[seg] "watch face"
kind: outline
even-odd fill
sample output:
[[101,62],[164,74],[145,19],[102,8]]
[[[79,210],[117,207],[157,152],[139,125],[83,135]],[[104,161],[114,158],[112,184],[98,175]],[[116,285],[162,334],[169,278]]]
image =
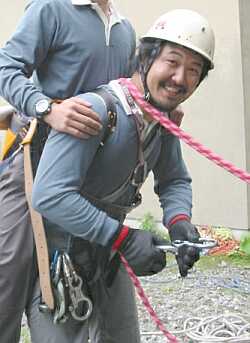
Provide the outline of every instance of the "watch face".
[[50,109],[50,104],[48,100],[47,99],[43,99],[39,101],[38,101],[35,106],[36,106],[36,110],[37,114],[41,114],[42,115],[48,113]]

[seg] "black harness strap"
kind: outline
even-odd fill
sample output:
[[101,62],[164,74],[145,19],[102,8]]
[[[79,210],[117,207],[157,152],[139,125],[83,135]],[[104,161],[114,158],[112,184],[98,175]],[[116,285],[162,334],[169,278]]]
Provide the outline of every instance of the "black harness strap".
[[115,129],[117,122],[117,115],[115,103],[113,96],[106,90],[103,88],[98,88],[95,90],[91,92],[94,93],[100,96],[104,101],[106,105],[108,118],[108,124],[104,133],[104,136],[100,144],[100,147],[103,147],[105,143],[109,137]]

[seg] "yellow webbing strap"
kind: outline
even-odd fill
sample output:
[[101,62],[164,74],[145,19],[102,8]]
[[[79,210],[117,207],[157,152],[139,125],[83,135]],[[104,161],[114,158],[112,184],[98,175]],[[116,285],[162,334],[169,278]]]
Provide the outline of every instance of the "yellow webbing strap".
[[40,284],[42,295],[43,300],[52,311],[55,305],[53,293],[51,285],[50,273],[49,258],[46,236],[43,223],[42,216],[32,208],[31,201],[32,190],[33,184],[33,176],[31,160],[30,151],[30,145],[33,136],[36,130],[37,124],[37,119],[34,119],[31,123],[28,131],[26,135],[21,144],[23,145],[24,149],[24,164],[25,186],[25,192],[28,204],[33,230],[37,256],[39,275]]
[[16,137],[16,133],[15,135],[11,130],[12,129],[8,129],[5,135],[5,138],[4,138],[2,150],[1,149],[0,161],[2,161],[8,152],[15,141]]
[[[14,143],[17,136],[9,127],[6,133],[3,144],[2,150],[0,156],[0,161],[2,161],[5,157]],[[37,119],[34,119],[30,124],[29,130],[28,131],[25,137],[21,143],[23,145],[28,143],[30,144],[31,142],[37,126]]]

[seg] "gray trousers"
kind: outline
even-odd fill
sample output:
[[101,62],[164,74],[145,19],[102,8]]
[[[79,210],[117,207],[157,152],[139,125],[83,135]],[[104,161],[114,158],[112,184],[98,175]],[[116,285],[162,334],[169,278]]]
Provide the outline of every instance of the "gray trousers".
[[29,299],[31,298],[33,285],[36,278],[36,273],[33,236],[30,218],[24,191],[23,156],[21,152],[12,160],[1,162],[0,181],[0,343],[14,343],[19,342],[22,316],[24,311],[27,307]]
[[[32,228],[24,191],[23,157],[20,152],[10,163],[2,162],[0,170],[0,343],[18,343],[20,338],[21,321],[24,310],[27,315],[33,343],[87,343],[89,337],[92,343],[140,343],[137,313],[134,294],[134,289],[123,267],[118,273],[111,288],[107,288],[101,277],[93,284],[90,290],[94,306],[92,316],[84,323],[78,322],[72,319],[63,324],[54,325],[50,314],[39,313],[38,307],[40,300],[40,291],[36,268]],[[3,169],[3,163],[7,164]]]

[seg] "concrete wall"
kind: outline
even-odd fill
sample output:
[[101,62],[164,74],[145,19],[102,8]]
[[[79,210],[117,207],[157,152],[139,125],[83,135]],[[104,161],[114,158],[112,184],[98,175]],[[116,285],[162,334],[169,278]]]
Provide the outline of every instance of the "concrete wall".
[[[216,35],[215,69],[188,102],[184,104],[185,116],[182,128],[223,157],[241,168],[250,170],[249,145],[249,134],[250,122],[249,118],[250,102],[247,96],[249,92],[250,67],[249,53],[250,49],[249,42],[250,27],[248,17],[250,4],[249,0],[222,0],[214,2],[207,0],[156,0],[152,2],[146,2],[130,0],[115,0],[122,13],[130,18],[135,27],[139,37],[144,33],[158,16],[171,9],[178,8],[187,8],[198,11],[206,17],[213,27]],[[193,222],[200,224],[209,224],[226,226],[243,229],[249,227],[249,191],[244,183],[210,162],[187,146],[183,146],[184,156],[193,178],[194,199]],[[0,45],[6,40],[14,29],[17,21],[28,1],[20,0],[1,0],[4,5],[0,15],[1,20]],[[152,189],[152,177],[143,188],[144,204],[132,213],[130,217],[142,217],[148,210],[160,220],[161,216],[161,210]]]
[[0,24],[0,45],[1,47],[10,36],[12,32],[14,32],[17,23],[24,11],[25,6],[28,2],[28,0],[12,0],[10,1],[6,0],[1,0]]
[[[244,112],[245,134],[246,160],[246,166],[247,170],[250,170],[250,153],[249,155],[250,149],[250,96],[249,98],[250,90],[250,39],[249,41],[250,33],[250,24],[249,20],[250,6],[250,1],[246,0],[239,0],[240,25],[241,33],[241,42],[242,64],[243,90],[244,102]],[[250,227],[250,188],[248,185],[247,190],[248,216],[248,227]]]

